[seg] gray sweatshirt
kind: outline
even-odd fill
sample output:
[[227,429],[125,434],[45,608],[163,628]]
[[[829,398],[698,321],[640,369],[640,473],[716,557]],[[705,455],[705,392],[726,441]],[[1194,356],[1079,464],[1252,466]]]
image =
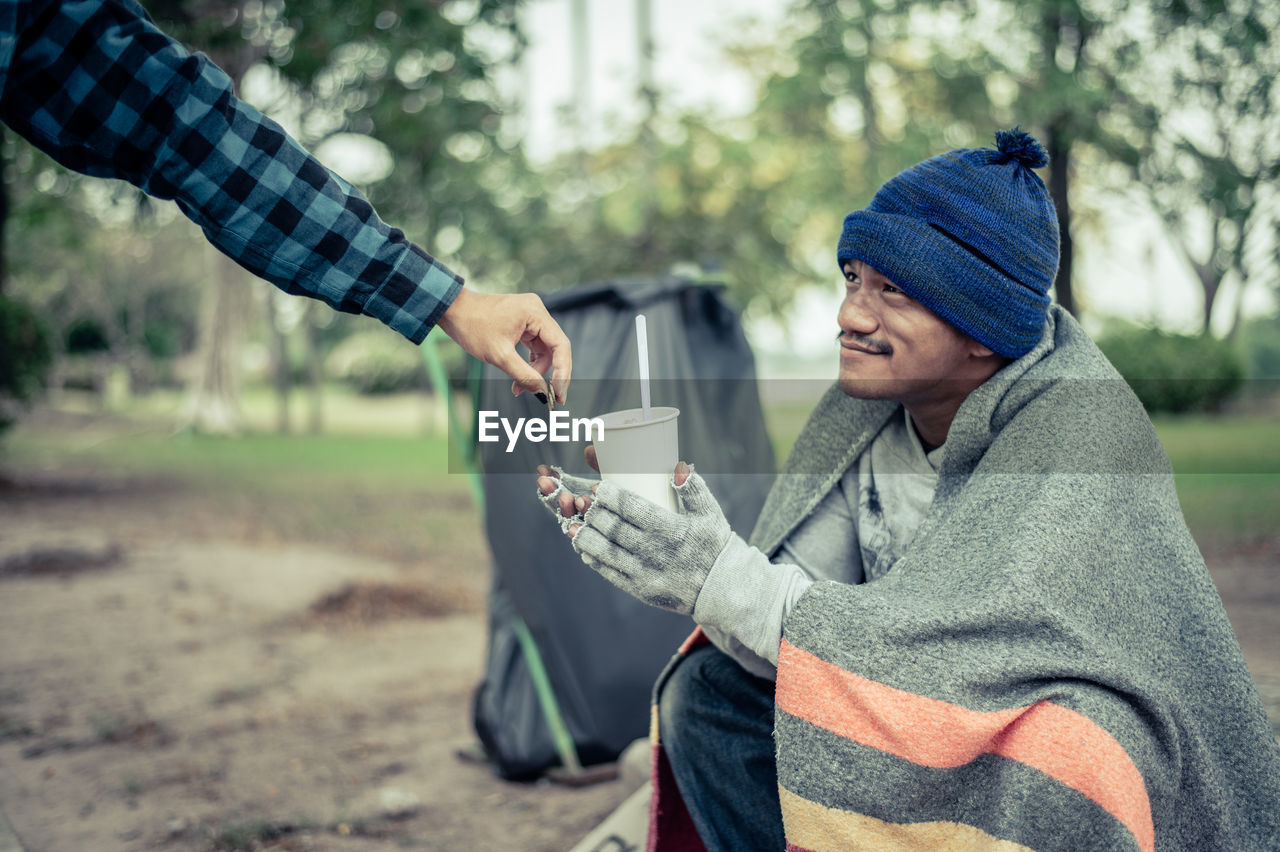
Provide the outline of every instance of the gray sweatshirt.
[[694,616],[712,642],[757,676],[774,679],[783,622],[794,604],[816,580],[855,584],[883,576],[906,552],[933,499],[943,447],[926,453],[905,409],[888,422],[856,464],[851,465],[810,516],[784,541],[774,561],[778,574],[775,584],[742,586],[742,579],[752,574],[746,562],[766,559],[756,548],[730,545],[721,553],[698,598]]

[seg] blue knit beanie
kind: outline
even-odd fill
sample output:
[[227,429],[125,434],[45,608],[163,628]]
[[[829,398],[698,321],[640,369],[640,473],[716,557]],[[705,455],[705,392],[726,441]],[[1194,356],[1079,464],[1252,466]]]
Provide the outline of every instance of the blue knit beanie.
[[1055,278],[1059,259],[1059,228],[1054,206],[1040,177],[1031,170],[1048,165],[1048,154],[1034,137],[1017,127],[996,133],[996,148],[959,149],[930,159],[895,176],[879,189],[869,206],[846,216],[837,252],[839,265],[854,259],[868,264],[949,324],[1001,355],[1017,359],[1039,342],[1049,303],[1048,291]]

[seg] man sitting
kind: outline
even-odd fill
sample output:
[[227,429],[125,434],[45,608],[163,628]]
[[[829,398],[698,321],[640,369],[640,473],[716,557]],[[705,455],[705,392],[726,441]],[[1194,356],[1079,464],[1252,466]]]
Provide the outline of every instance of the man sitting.
[[1048,162],[1040,143],[1017,129],[997,134],[997,148],[961,149],[928,160],[889,180],[866,207],[847,216],[836,254],[847,288],[839,314],[840,378],[811,414],[748,542],[733,533],[699,475],[681,464],[672,478],[683,510],[673,514],[619,488],[559,474],[538,479],[543,500],[558,511],[583,560],[616,585],[655,605],[692,615],[700,630],[659,680],[652,847],[726,849],[1280,849],[1280,751],[1206,568],[1182,518],[1167,457],[1137,399],[1073,319],[1046,297],[1058,265],[1058,223],[1037,169]]

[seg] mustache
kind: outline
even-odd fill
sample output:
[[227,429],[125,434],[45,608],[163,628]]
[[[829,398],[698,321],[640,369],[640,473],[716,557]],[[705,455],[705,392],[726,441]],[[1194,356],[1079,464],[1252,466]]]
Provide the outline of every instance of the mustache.
[[860,347],[871,350],[880,354],[892,354],[893,348],[888,343],[854,333],[847,333],[841,329],[835,336],[836,340],[842,342],[848,342]]

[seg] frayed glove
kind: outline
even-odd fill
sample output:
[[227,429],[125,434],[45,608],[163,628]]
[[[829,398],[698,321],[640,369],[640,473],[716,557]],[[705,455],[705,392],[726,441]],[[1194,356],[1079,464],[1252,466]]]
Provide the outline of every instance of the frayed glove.
[[607,481],[597,486],[592,502],[581,518],[567,519],[563,526],[581,524],[573,534],[573,547],[591,567],[616,586],[650,605],[682,614],[692,614],[700,592],[714,564],[733,534],[725,517],[702,477],[694,472],[675,491],[683,511],[676,514]]
[[539,487],[538,492],[538,499],[553,513],[560,525],[562,532],[567,532],[570,524],[583,522],[583,518],[581,512],[569,517],[564,516],[560,503],[560,494],[569,493],[574,499],[591,496],[592,488],[599,484],[599,480],[585,478],[565,473],[561,467],[550,465],[555,475],[551,477],[558,485],[550,494],[543,494]]

